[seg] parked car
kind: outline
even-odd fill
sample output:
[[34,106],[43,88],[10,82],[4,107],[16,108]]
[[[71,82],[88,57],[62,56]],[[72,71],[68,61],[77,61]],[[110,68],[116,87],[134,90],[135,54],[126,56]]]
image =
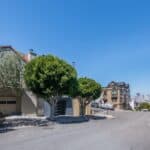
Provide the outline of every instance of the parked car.
[[146,109],[141,109],[142,112],[148,112],[150,110]]
[[92,102],[91,105],[91,107],[95,108],[99,108],[99,104],[95,102]]
[[100,104],[100,108],[110,110],[114,110],[113,105],[108,103],[104,103],[106,104]]

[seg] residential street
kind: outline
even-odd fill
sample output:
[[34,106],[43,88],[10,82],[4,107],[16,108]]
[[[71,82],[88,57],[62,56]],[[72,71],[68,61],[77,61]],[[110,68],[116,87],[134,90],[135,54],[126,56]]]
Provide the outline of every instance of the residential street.
[[53,124],[48,127],[32,127],[11,131],[4,133],[0,134],[0,150],[150,150],[150,113],[146,112],[114,112],[115,119],[101,120],[92,120],[88,122],[75,124]]

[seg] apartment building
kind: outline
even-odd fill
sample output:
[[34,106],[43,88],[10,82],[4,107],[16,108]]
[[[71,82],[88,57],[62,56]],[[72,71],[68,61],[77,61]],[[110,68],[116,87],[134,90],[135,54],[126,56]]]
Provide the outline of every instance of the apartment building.
[[103,92],[102,93],[103,97],[103,101],[109,103],[113,105],[114,109],[127,109],[129,108],[130,94],[130,88],[129,84],[128,84],[124,82],[115,82],[114,81],[110,82],[107,86],[108,87],[103,88]]

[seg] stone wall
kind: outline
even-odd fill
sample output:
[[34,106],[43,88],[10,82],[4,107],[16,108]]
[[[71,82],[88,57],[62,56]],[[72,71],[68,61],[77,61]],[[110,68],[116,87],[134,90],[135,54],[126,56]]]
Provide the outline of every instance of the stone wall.
[[73,113],[73,116],[80,116],[80,104],[79,99],[75,98],[73,99],[72,100]]
[[37,110],[36,109],[36,108],[29,97],[24,93],[22,96],[21,103],[21,113],[24,115],[36,115]]
[[[73,112],[73,116],[80,116],[81,110],[80,106],[80,102],[78,98],[74,98],[72,101]],[[85,115],[91,115],[92,114],[91,105],[90,104],[86,106],[85,111]]]

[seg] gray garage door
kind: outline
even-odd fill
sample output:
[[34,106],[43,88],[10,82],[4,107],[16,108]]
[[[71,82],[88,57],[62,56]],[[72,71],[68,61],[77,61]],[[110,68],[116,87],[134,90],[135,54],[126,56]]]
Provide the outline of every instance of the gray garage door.
[[0,97],[0,112],[1,112],[6,115],[15,114],[16,112],[16,98],[14,97]]

